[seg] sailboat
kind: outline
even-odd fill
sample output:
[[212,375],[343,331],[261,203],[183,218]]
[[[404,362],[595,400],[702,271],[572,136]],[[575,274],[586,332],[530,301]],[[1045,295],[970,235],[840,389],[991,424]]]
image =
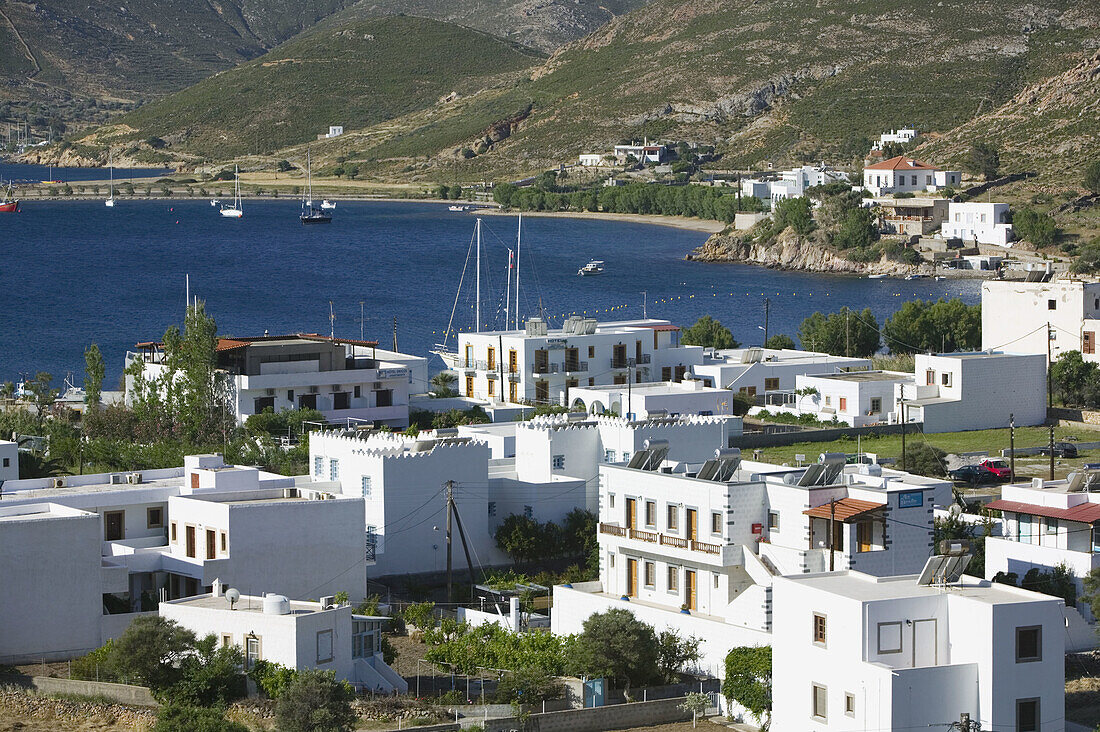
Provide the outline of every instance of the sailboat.
[[9,181],[9,186],[2,199],[0,199],[0,213],[14,213],[19,211],[19,200],[15,197],[13,185]]
[[239,183],[239,170],[237,165],[235,165],[235,173],[234,178],[235,182],[234,201],[230,207],[223,204],[220,210],[220,214],[224,217],[233,218],[243,218],[243,212]]
[[307,147],[307,191],[302,204],[302,211],[300,215],[300,220],[303,225],[312,224],[324,224],[331,223],[332,217],[322,208],[314,205],[312,194],[311,162],[310,153]]
[[109,153],[110,181],[110,191],[109,196],[104,202],[106,207],[115,207],[115,201],[113,193],[114,192],[113,185],[113,165],[110,152]]

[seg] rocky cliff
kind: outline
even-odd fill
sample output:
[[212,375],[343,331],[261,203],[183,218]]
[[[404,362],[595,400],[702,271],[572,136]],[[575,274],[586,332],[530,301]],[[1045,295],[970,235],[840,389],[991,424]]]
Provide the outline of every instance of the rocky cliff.
[[779,269],[840,273],[903,275],[918,272],[931,275],[932,267],[926,264],[916,267],[884,258],[877,262],[866,263],[849,261],[839,252],[813,240],[798,237],[788,230],[780,235],[773,244],[763,243],[742,235],[714,234],[703,244],[685,257],[693,261],[716,262],[737,262]]

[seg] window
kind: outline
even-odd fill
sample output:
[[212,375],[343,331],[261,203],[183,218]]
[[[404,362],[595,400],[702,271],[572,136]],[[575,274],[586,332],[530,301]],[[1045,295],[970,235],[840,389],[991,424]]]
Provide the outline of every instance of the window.
[[673,531],[678,530],[678,506],[674,504],[668,504],[666,511],[666,526],[668,530]]
[[288,401],[293,402],[295,397],[295,395],[294,390],[288,390],[287,393],[287,397]]
[[350,408],[350,392],[337,392],[333,394],[333,410],[345,410]]
[[494,347],[491,346],[487,348],[487,370],[494,370],[496,367],[496,351]]
[[1054,299],[1048,299],[1047,308],[1049,310],[1056,310],[1057,304],[1056,300]]
[[719,573],[713,573],[712,578],[713,576],[713,585],[714,589],[719,589],[720,575]]
[[363,475],[361,478],[361,483],[362,495],[365,497],[370,497],[372,488],[371,481],[371,476]]
[[529,519],[533,517],[533,507],[529,505],[525,505],[523,511],[525,518]]
[[314,457],[314,476],[319,478],[319,477],[323,476],[324,464],[324,458],[320,456]]
[[487,383],[488,392],[488,396],[491,397],[495,396],[495,382],[493,379],[489,379]]
[[646,501],[645,506],[645,524],[652,527],[656,527],[656,504],[652,501]]
[[552,468],[555,470],[565,470],[565,455],[554,455],[552,458]]
[[765,391],[772,391],[780,389],[780,380],[777,376],[773,378],[765,378],[764,383],[764,387]]
[[615,494],[609,494],[609,507],[614,509],[615,505]]
[[827,394],[824,398],[824,402],[825,406],[830,406],[831,404],[831,396]]
[[670,592],[678,592],[679,586],[679,567],[673,566],[670,565],[667,569],[667,590]]
[[173,543],[177,541],[177,526],[176,522],[172,522],[170,526],[170,539]]
[[1016,627],[1016,663],[1042,661],[1042,656],[1042,630],[1041,626]]
[[588,358],[594,358],[595,356],[595,347],[593,346],[589,346],[588,349]]
[[723,527],[723,515],[719,512],[712,512],[711,521],[711,533],[717,535],[721,535]]
[[355,399],[361,398],[361,385],[355,385],[353,389],[353,395]]
[[951,373],[945,371],[941,376],[941,385],[945,387],[950,387],[952,383]]
[[1095,345],[1096,347],[1095,331],[1084,331],[1083,336],[1082,351],[1086,354],[1093,354],[1096,352]]
[[1092,538],[1092,550],[1095,552],[1100,551],[1100,524],[1094,524],[1092,528],[1091,534]]
[[163,527],[163,507],[151,507],[147,509],[147,528],[151,529]]
[[267,409],[274,411],[275,397],[259,397],[254,399],[254,405],[253,412],[256,414],[261,414]]
[[372,656],[374,652],[374,645],[375,633],[371,631],[369,622],[363,621],[353,621],[352,625],[353,635],[353,658],[364,658]]
[[646,587],[653,588],[655,587],[656,579],[656,563],[647,561],[644,567],[644,582]]
[[316,632],[316,663],[327,663],[333,661],[333,642],[332,638],[333,634],[333,630],[325,630]]
[[227,545],[227,532],[221,530],[220,535],[220,550],[223,554],[228,552]]
[[768,526],[769,530],[776,531],[780,531],[780,520],[779,513],[775,511],[769,511],[768,516]]
[[615,554],[610,552],[609,552],[608,556],[610,569],[611,568],[615,568]]
[[815,645],[826,646],[826,616],[818,613],[814,613],[812,626],[813,634],[813,642]]
[[8,468],[6,467],[10,467],[10,458],[5,457],[4,459],[3,457],[3,467]]
[[329,464],[329,478],[331,481],[335,481],[339,479],[339,459],[330,459]]
[[814,719],[825,721],[827,718],[827,690],[825,686],[817,684],[812,684],[811,714]]
[[389,407],[393,406],[393,389],[383,389],[375,392],[376,407]]
[[888,622],[878,623],[878,654],[887,654],[900,653],[902,650],[902,623],[900,622]]
[[847,412],[847,397],[840,397],[838,401],[839,405],[838,408],[840,412]]
[[1031,698],[1029,699],[1018,699],[1016,702],[1016,732],[1036,732],[1040,729],[1039,722],[1040,702],[1038,698]]
[[224,633],[221,636],[221,647],[228,647],[233,645],[232,634]]
[[612,463],[616,462],[616,451],[609,449],[605,449],[604,457],[604,461],[608,463]]
[[882,401],[881,397],[872,397],[870,400],[870,410],[869,410],[871,414],[877,414],[881,412],[882,405]]
[[934,369],[927,369],[926,372],[926,385],[930,386],[935,385],[936,381],[936,375]]
[[845,714],[850,717],[855,717],[855,695],[851,693],[845,693]]
[[251,669],[255,664],[255,662],[262,659],[262,647],[261,638],[250,633],[246,638],[245,647],[245,665],[246,669]]

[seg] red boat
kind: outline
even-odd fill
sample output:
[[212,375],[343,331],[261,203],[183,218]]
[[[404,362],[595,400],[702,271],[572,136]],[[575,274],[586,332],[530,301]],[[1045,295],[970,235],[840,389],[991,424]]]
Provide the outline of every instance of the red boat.
[[19,200],[6,200],[0,203],[0,213],[11,213],[18,212],[19,208]]

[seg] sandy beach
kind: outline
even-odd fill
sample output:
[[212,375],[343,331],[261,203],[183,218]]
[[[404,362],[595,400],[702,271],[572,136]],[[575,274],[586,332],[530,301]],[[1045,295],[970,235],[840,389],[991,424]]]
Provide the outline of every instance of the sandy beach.
[[[676,216],[610,213],[600,212],[523,212],[525,216],[535,217],[592,219],[627,222],[634,223],[665,226],[711,234],[722,231],[727,226],[724,222]],[[515,215],[516,211],[504,211],[496,209],[483,209],[478,211],[478,215]]]

